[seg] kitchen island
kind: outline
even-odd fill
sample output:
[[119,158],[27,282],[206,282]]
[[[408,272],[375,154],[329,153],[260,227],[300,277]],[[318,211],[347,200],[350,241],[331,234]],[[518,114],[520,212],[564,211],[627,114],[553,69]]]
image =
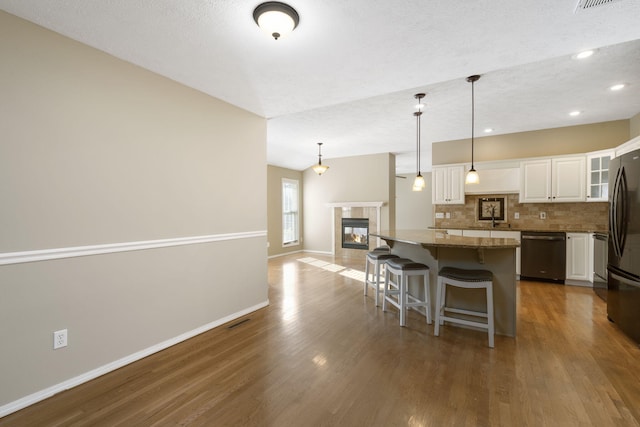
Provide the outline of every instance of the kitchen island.
[[[516,337],[516,262],[515,249],[520,245],[517,240],[505,238],[485,238],[454,236],[438,230],[395,230],[369,234],[384,240],[392,249],[392,253],[428,265],[430,269],[430,293],[433,311],[435,314],[435,299],[438,269],[446,266],[469,269],[484,269],[493,272],[495,333],[512,337]],[[450,288],[447,293],[447,299],[456,307],[479,311],[486,311],[486,298],[484,292],[480,290]],[[420,291],[412,284],[410,284],[412,292]]]

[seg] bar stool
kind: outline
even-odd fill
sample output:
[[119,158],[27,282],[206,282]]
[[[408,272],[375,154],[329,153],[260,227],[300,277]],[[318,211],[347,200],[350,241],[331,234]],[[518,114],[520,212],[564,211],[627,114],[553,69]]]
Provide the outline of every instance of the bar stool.
[[[382,309],[386,312],[386,305],[388,302],[400,310],[400,326],[405,326],[406,322],[406,313],[409,308],[413,308],[424,307],[424,313],[428,325],[432,323],[430,302],[429,283],[429,267],[424,264],[418,263],[406,258],[395,258],[386,260],[385,265],[386,270],[385,274],[384,295]],[[413,276],[423,276],[424,299],[421,299],[409,293],[409,278]],[[396,281],[392,281],[392,276],[397,277]]]
[[[485,329],[488,331],[489,347],[494,348],[494,335],[493,284],[492,280],[493,276],[491,272],[486,270],[469,270],[450,267],[444,267],[439,270],[436,298],[435,328],[434,335],[439,337],[439,327],[444,324],[444,321]],[[447,285],[461,288],[472,289],[486,289],[486,300],[487,312],[482,312],[467,310],[446,306],[446,293]],[[487,322],[482,322],[455,317],[447,316],[446,311],[454,313],[477,317],[486,318]]]
[[[387,259],[395,258],[399,258],[398,256],[390,253],[390,247],[381,247],[375,249],[367,254],[365,262],[365,272],[364,295],[367,296],[369,286],[372,286],[376,290],[375,299],[375,305],[379,306],[379,296],[383,290],[380,286],[381,282],[380,278],[381,274],[381,267]],[[373,266],[373,277],[370,281],[371,272],[370,274],[370,265]]]

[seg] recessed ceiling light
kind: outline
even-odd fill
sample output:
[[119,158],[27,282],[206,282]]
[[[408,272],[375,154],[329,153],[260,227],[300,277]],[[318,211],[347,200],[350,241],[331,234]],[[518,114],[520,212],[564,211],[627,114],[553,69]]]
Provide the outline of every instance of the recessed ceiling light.
[[593,50],[585,50],[587,51],[583,51],[575,55],[574,58],[579,59],[584,59],[589,57],[593,55],[596,52]]
[[491,128],[485,128],[484,131],[485,133],[489,133],[493,132],[493,129]]
[[581,111],[573,111],[568,114],[571,116],[577,116],[581,114]]
[[625,86],[625,84],[617,84],[610,87],[611,92],[612,91],[617,91],[623,89]]

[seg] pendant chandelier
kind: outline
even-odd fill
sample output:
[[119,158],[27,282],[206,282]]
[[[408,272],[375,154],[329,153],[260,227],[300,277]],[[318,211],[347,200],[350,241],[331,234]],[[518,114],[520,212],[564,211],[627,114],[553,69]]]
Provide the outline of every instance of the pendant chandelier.
[[418,100],[418,104],[416,105],[417,111],[413,113],[416,118],[417,128],[417,135],[416,139],[417,143],[416,155],[417,159],[417,174],[413,184],[412,191],[422,191],[426,187],[426,183],[423,176],[421,175],[420,164],[420,150],[421,152],[420,136],[422,108],[424,105],[421,100],[425,97],[425,93],[418,93],[413,96]]
[[474,83],[480,79],[480,75],[471,75],[466,80],[471,83],[472,89],[472,109],[471,132],[471,161],[472,159],[471,168],[466,176],[465,183],[468,184],[479,184],[479,177],[477,172],[474,167]]
[[321,160],[322,155],[321,154],[321,147],[324,143],[317,143],[319,148],[318,157],[318,164],[314,165],[312,168],[318,175],[322,175],[329,167],[325,165],[322,165]]

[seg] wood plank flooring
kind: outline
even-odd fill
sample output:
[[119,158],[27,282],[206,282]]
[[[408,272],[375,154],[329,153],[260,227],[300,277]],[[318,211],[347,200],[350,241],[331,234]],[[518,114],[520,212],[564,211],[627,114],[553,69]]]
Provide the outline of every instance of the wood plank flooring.
[[486,333],[445,326],[440,337],[433,336],[433,329],[418,312],[409,312],[406,328],[401,328],[394,308],[386,313],[375,307],[372,295],[363,297],[363,262],[317,255],[297,254],[269,260],[270,306],[235,321],[1,419],[0,426],[468,426],[640,426],[640,349],[606,319],[606,305],[588,288],[522,281],[518,286],[518,338],[496,336],[496,349],[487,348]]

